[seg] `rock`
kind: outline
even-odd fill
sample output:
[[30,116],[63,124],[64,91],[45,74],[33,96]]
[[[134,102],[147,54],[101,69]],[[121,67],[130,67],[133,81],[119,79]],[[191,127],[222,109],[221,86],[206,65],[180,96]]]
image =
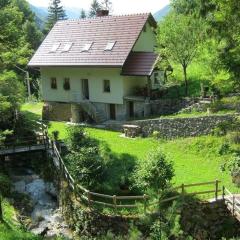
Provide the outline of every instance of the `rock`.
[[45,184],[46,188],[46,192],[52,196],[55,197],[59,196],[58,195],[58,193],[56,189],[53,184],[53,183],[48,182],[46,183]]
[[14,190],[17,192],[21,193],[25,193],[26,189],[26,186],[25,181],[17,181],[19,182],[15,182],[14,185]]

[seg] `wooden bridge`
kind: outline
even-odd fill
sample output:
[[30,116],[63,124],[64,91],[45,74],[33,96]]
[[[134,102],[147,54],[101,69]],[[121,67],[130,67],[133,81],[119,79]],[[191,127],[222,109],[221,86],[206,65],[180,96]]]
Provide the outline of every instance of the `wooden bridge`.
[[35,136],[26,138],[23,138],[15,140],[10,141],[1,145],[0,146],[0,156],[4,156],[22,153],[30,152],[43,151],[48,149],[49,147],[49,139],[47,135],[48,134],[42,133],[44,134],[39,134]]

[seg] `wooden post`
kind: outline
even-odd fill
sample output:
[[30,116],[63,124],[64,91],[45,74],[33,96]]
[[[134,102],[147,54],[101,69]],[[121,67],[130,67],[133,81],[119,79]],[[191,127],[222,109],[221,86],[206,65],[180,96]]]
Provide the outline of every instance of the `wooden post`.
[[215,199],[217,202],[218,198],[218,187],[219,183],[218,180],[216,180],[215,185]]
[[232,209],[233,207],[232,211],[232,214],[234,217],[235,213],[235,196],[233,195]]
[[222,189],[222,198],[224,201],[225,197],[225,186],[223,186]]
[[147,195],[145,194],[143,195],[144,203],[144,214],[146,214],[147,206]]
[[184,190],[185,190],[184,184],[182,184],[181,188],[182,186],[182,194],[184,194]]
[[116,195],[113,195],[113,201],[115,212],[117,209],[117,199]]
[[90,209],[91,207],[91,196],[90,191],[87,191],[88,202]]

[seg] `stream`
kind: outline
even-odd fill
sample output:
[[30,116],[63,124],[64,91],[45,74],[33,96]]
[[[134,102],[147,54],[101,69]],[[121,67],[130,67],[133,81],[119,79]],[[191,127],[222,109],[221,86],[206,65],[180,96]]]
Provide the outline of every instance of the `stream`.
[[67,239],[72,239],[72,234],[61,213],[61,210],[58,206],[57,198],[58,194],[56,189],[53,184],[54,183],[44,181],[43,179],[30,168],[26,168],[26,166],[15,166],[11,167],[9,173],[13,183],[13,187],[15,192],[25,194],[29,196],[31,208],[31,212],[29,215],[31,222],[29,229],[32,233],[48,237],[64,236]]

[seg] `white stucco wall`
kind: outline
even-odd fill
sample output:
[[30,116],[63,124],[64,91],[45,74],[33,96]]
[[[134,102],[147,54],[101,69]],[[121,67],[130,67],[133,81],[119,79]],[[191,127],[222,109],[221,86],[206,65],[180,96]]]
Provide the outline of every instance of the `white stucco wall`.
[[[89,100],[93,102],[106,103],[119,104],[123,104],[123,78],[120,74],[121,70],[120,68],[110,68],[106,69],[94,68],[84,68],[50,67],[41,68],[41,82],[42,86],[43,98],[45,101],[68,102],[80,102],[82,99],[82,83],[81,79],[89,79]],[[103,90],[103,80],[110,80],[111,92],[106,94]],[[68,91],[64,90],[63,86],[64,78],[70,78],[70,82],[71,90]],[[51,89],[51,78],[56,76],[57,80],[57,89]]]
[[156,40],[156,36],[152,28],[148,22],[146,25],[146,29],[145,33],[143,30],[140,36],[133,49],[133,51],[153,52],[157,43]]
[[123,80],[123,92],[124,96],[133,96],[135,93],[135,89],[138,87],[145,87],[147,84],[147,77],[131,76],[125,76]]

